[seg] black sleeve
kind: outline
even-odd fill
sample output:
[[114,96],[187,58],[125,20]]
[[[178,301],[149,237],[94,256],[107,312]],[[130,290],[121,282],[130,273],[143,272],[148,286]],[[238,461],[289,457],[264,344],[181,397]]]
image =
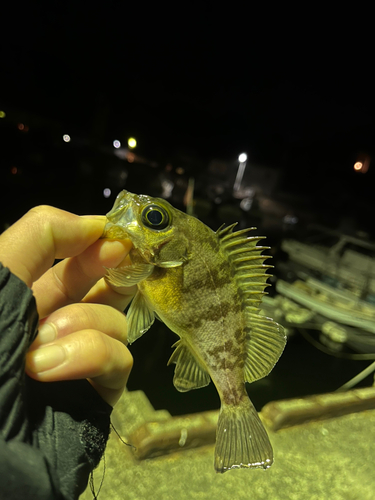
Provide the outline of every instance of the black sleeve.
[[38,317],[34,298],[30,289],[19,279],[0,264],[0,478],[0,499],[49,499],[76,499],[85,490],[90,472],[97,466],[104,451],[109,433],[111,407],[105,403],[86,380],[50,383],[42,383],[31,379],[25,373],[25,355],[37,332]]

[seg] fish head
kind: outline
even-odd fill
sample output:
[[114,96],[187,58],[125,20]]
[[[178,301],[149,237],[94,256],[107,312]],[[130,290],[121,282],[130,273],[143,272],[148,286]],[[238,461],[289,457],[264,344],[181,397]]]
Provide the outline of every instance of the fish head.
[[144,261],[162,267],[176,267],[183,264],[187,258],[189,244],[184,230],[189,216],[171,206],[166,200],[145,195],[139,195],[123,190],[118,195],[111,211],[106,214],[107,220],[103,237],[113,239],[130,239],[138,253]]

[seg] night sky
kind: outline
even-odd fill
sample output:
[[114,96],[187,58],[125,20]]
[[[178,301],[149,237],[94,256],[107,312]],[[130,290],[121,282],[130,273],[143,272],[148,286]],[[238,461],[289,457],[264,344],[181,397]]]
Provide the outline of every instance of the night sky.
[[[281,238],[282,218],[285,213],[301,217],[296,232],[303,231],[303,213],[319,214],[315,221],[338,228],[343,218],[350,220],[353,231],[364,230],[374,237],[375,121],[373,27],[369,25],[370,14],[350,6],[350,10],[319,10],[315,4],[306,4],[288,11],[283,3],[280,11],[266,2],[263,10],[257,4],[246,2],[238,9],[232,1],[221,8],[215,2],[161,4],[145,2],[132,3],[107,1],[101,5],[76,2],[53,3],[46,7],[39,2],[13,3],[2,8],[0,23],[0,110],[7,114],[0,122],[0,231],[34,205],[48,203],[76,213],[107,213],[118,191],[123,188],[154,195],[168,164],[173,166],[176,197],[173,201],[180,209],[189,176],[196,178],[196,201],[210,203],[216,216],[211,225],[215,230],[223,222],[233,222],[243,215],[248,226],[257,225],[274,245]],[[280,180],[269,197],[283,203],[273,215],[278,230],[273,237],[259,210],[242,214],[230,190],[223,202],[231,219],[225,221],[221,205],[213,208],[212,185],[227,184],[229,174],[216,175],[209,167],[213,159],[233,166],[231,175],[235,175],[238,154],[245,151],[248,155],[248,165],[273,169],[280,173]],[[145,388],[145,376],[150,386],[148,394],[156,408],[170,407],[163,399],[169,386],[177,412],[188,412],[185,401],[195,395],[181,396],[172,388],[170,368],[164,385],[154,375],[167,361],[173,339],[151,335],[135,343],[135,353],[151,343],[152,348],[146,362],[136,363],[131,388]],[[269,394],[261,387],[258,406],[268,399],[304,394],[295,389],[295,379],[306,380],[306,365],[295,371],[296,361],[311,359],[312,392],[333,390],[355,373],[358,365],[336,369],[327,355],[328,368],[316,370],[322,364],[318,351],[301,356],[299,345],[292,362],[284,355],[279,365],[294,380],[278,385],[292,392]],[[158,167],[128,163],[115,157],[112,143],[115,138],[125,142],[130,135],[138,138],[137,155],[157,163]],[[370,162],[367,173],[354,172],[353,166],[359,160]],[[208,392],[192,391],[203,399],[191,411],[201,409]],[[62,142],[62,133],[70,133],[73,141],[68,145]],[[327,370],[335,370],[343,379],[335,382]],[[29,131],[17,129],[17,123],[30,122]],[[103,187],[112,187],[110,200],[103,197]],[[216,392],[212,389],[212,408],[217,404]],[[126,169],[128,177],[121,186],[119,180]],[[183,166],[185,173],[179,177],[177,168]],[[332,385],[322,388],[322,378]]]
[[[138,153],[163,165],[186,158],[206,166],[213,158],[233,162],[242,151],[247,151],[250,163],[278,168],[283,172],[281,186],[283,191],[317,196],[322,201],[339,198],[339,209],[366,202],[357,212],[371,210],[374,170],[372,162],[366,175],[354,171],[353,166],[359,157],[372,158],[374,151],[374,122],[375,104],[372,73],[373,42],[370,29],[366,27],[367,12],[304,13],[258,9],[254,5],[240,9],[228,5],[222,10],[215,4],[205,3],[168,7],[143,3],[108,2],[100,7],[63,3],[47,9],[38,3],[19,4],[9,9],[2,22],[0,109],[15,109],[56,121],[79,136],[89,136],[102,145],[110,145],[115,138],[138,137]],[[8,155],[7,161],[1,160],[2,168],[11,168],[12,162]],[[49,190],[51,181],[41,179]],[[335,210],[335,202],[327,207]],[[35,201],[43,202],[39,194]]]

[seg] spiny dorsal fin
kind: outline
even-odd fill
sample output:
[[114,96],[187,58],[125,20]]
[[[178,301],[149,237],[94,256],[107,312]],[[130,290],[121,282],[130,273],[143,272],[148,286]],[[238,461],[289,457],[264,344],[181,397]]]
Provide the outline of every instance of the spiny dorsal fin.
[[239,290],[243,306],[243,311],[246,327],[246,350],[247,354],[245,362],[244,373],[245,381],[252,382],[266,376],[272,369],[283,351],[286,341],[283,327],[271,319],[259,315],[259,308],[265,289],[268,285],[267,280],[271,275],[266,272],[271,266],[263,264],[269,257],[261,254],[262,250],[270,248],[256,245],[263,237],[247,237],[249,229],[233,232],[234,224],[217,232],[221,247],[226,254],[234,272],[234,278]]
[[256,228],[245,229],[235,232],[232,231],[236,224],[226,227],[222,226],[217,232],[221,248],[225,253],[234,271],[235,278],[243,301],[254,310],[258,309],[264,293],[264,289],[269,286],[266,282],[271,275],[267,274],[266,270],[273,266],[264,266],[264,261],[270,257],[261,254],[262,250],[270,248],[263,246],[257,246],[257,243],[265,237],[252,237],[248,236],[248,232]]
[[176,365],[173,382],[177,390],[181,392],[186,392],[193,389],[197,389],[205,386],[209,384],[211,379],[209,375],[203,367],[199,364],[190,351],[188,347],[184,344],[182,340],[178,340],[172,347],[176,347],[176,348],[169,360],[167,364],[176,363]]

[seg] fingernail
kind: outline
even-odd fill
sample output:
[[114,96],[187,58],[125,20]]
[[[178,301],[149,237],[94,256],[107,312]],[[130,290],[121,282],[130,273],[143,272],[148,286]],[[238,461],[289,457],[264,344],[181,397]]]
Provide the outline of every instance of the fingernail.
[[56,367],[60,365],[65,361],[66,357],[66,353],[63,347],[59,345],[51,345],[53,346],[48,346],[37,349],[28,353],[26,357],[26,365],[28,369],[34,373],[38,373],[46,371]]
[[46,344],[52,342],[56,339],[57,335],[57,333],[56,329],[54,325],[50,323],[44,323],[39,329],[38,334],[38,338],[39,344]]

